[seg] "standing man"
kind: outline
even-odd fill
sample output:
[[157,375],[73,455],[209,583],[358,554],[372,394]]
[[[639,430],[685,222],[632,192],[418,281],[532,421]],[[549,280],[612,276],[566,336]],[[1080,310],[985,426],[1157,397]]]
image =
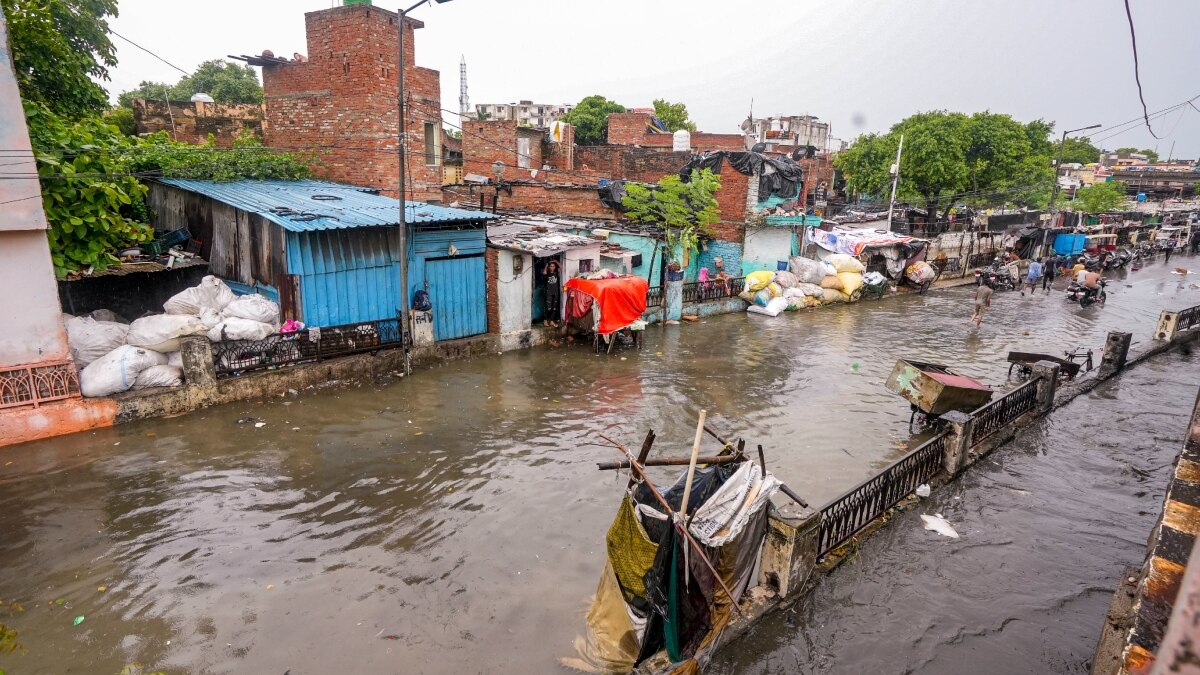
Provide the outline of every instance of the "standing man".
[[1046,263],[1042,280],[1042,288],[1045,293],[1049,294],[1055,277],[1057,273],[1058,261],[1058,256],[1055,255]]
[[[1043,272],[1042,258],[1037,258],[1031,262],[1027,272],[1026,283],[1029,288],[1029,292],[1031,296],[1034,294],[1037,284],[1041,280]],[[1025,296],[1025,289],[1023,285],[1021,295]]]
[[985,313],[990,307],[993,291],[990,285],[986,281],[977,288],[975,296],[975,305],[973,314],[971,320],[977,327],[981,325]]
[[1171,238],[1167,240],[1165,251],[1165,255],[1164,264],[1168,263],[1172,253],[1175,247],[1175,238]]

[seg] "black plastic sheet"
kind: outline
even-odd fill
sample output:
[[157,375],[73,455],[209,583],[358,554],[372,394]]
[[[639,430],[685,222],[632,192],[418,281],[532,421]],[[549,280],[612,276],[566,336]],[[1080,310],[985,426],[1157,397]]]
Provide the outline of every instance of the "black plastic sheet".
[[680,171],[681,180],[688,181],[693,170],[708,169],[719,175],[724,160],[728,160],[733,168],[744,175],[751,175],[756,171],[760,171],[759,186],[759,201],[773,195],[789,198],[796,195],[799,187],[803,182],[803,170],[797,163],[789,159],[767,156],[759,153],[747,152],[714,151],[693,156]]

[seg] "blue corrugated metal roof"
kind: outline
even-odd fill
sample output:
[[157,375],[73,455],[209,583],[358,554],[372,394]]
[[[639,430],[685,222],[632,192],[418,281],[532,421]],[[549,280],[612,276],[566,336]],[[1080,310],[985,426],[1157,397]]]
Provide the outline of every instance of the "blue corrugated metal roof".
[[[227,182],[164,178],[159,181],[173,187],[198,193],[245,211],[256,213],[290,231],[299,232],[369,227],[396,226],[399,220],[399,200],[373,193],[370,188],[313,180],[243,180]],[[408,201],[406,205],[406,221],[418,225],[477,221],[497,219],[495,215],[484,212],[446,207],[419,202]]]

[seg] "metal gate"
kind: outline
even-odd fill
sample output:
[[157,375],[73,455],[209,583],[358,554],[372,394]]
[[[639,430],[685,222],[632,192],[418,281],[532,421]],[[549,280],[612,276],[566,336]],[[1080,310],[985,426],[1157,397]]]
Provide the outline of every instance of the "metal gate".
[[429,294],[433,309],[435,339],[440,341],[485,333],[487,329],[485,268],[483,255],[468,255],[444,258],[430,258],[425,261],[425,284]]

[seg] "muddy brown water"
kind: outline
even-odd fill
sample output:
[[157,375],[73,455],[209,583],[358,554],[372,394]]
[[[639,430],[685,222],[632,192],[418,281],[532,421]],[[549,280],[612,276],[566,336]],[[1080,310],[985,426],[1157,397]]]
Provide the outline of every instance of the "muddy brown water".
[[[658,453],[685,454],[701,407],[722,430],[765,446],[770,467],[815,505],[827,501],[902,453],[908,436],[908,405],[882,388],[883,380],[898,356],[939,361],[1003,387],[1008,350],[1058,352],[1082,344],[1099,349],[1108,330],[1131,330],[1136,344],[1147,342],[1160,309],[1200,305],[1200,292],[1159,264],[1114,280],[1107,307],[1083,309],[1063,301],[1061,292],[1027,298],[999,293],[986,323],[977,331],[968,325],[973,287],[781,316],[726,315],[679,327],[650,327],[644,351],[603,357],[581,347],[531,350],[443,365],[398,382],[303,392],[297,397],[232,405],[0,450],[0,622],[17,629],[26,654],[0,656],[0,667],[11,673],[117,673],[127,664],[186,673],[402,673],[557,672],[556,657],[569,655],[604,560],[603,538],[626,478],[596,471],[594,462],[619,458],[595,436],[602,431],[635,446],[651,426],[659,433]],[[1124,534],[1142,541],[1144,530]]]

